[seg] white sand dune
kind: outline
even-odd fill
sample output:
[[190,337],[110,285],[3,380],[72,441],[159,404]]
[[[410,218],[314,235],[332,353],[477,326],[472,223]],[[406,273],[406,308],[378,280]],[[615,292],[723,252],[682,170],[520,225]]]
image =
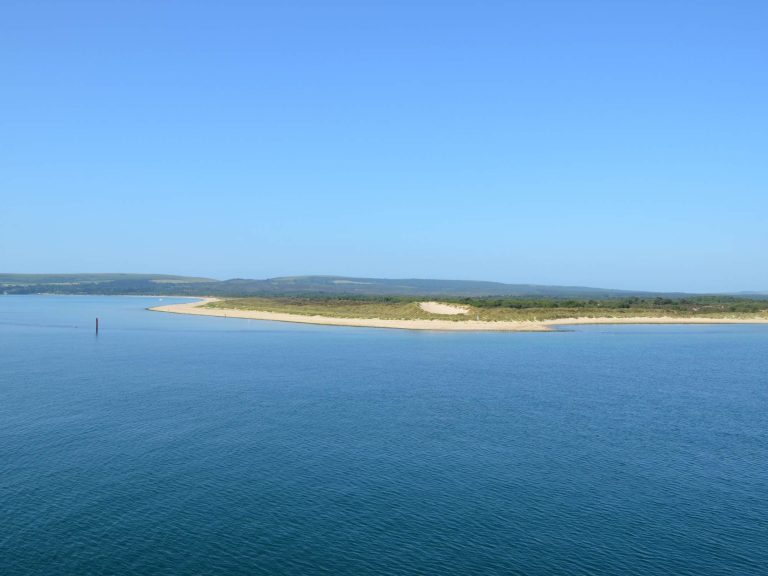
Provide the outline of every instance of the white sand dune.
[[464,306],[443,303],[432,301],[424,302],[419,303],[419,307],[428,313],[446,315],[454,315],[467,314],[470,310]]
[[312,324],[420,330],[455,331],[548,331],[557,326],[587,324],[768,324],[768,318],[743,319],[739,318],[730,319],[700,318],[647,317],[617,318],[606,317],[600,318],[573,318],[538,321],[482,321],[472,320],[462,321],[440,320],[402,320],[359,318],[341,318],[248,310],[206,308],[200,307],[218,299],[212,298],[204,298],[195,302],[154,307],[151,311],[209,316]]

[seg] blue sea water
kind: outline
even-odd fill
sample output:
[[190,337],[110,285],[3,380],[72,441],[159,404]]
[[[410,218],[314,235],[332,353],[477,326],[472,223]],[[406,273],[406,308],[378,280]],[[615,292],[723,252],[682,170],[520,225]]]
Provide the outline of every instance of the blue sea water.
[[[299,325],[154,313],[144,310],[158,298],[38,296],[0,296],[0,573],[4,575],[228,575],[232,574],[445,575],[759,575],[768,571],[768,326],[600,326],[553,333],[438,333]],[[94,317],[101,318],[101,334],[94,336]]]

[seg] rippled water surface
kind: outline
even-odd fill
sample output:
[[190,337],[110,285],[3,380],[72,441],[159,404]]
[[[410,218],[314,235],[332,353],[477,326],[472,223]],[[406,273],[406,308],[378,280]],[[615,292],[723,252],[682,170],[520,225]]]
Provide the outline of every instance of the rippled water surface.
[[[499,334],[432,333],[295,325],[145,312],[158,298],[0,296],[0,574],[69,575],[379,574],[758,575],[768,567],[768,326],[600,326],[559,333]],[[93,335],[94,317],[101,317],[101,335]]]

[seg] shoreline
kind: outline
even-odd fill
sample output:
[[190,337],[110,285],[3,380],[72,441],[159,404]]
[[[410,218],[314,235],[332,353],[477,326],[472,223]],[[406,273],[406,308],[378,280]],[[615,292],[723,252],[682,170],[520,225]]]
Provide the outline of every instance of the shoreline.
[[205,304],[220,300],[217,298],[202,298],[196,302],[148,307],[150,311],[181,314],[282,322],[337,326],[398,329],[413,330],[450,331],[539,332],[553,331],[559,326],[581,325],[628,324],[768,324],[768,318],[756,318],[744,319],[740,318],[660,317],[586,317],[531,321],[480,321],[474,320],[458,321],[431,319],[406,320],[367,318],[344,318],[249,310],[201,308]]

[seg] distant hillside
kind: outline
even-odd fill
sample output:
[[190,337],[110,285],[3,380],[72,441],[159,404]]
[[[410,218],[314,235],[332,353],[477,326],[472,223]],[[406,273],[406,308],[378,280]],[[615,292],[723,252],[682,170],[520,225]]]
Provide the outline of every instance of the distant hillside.
[[307,276],[283,277],[259,280],[249,279],[233,279],[222,281],[207,278],[145,274],[0,274],[0,293],[13,294],[53,293],[64,294],[129,294],[245,297],[250,296],[412,296],[472,297],[493,296],[551,298],[581,298],[602,299],[635,296],[655,296],[659,293],[570,286],[552,286],[528,284],[509,284],[481,281],[421,279],[387,279],[332,276]]
[[291,294],[337,294],[387,296],[433,295],[440,296],[516,296],[600,298],[619,297],[633,295],[650,295],[648,292],[629,291],[582,287],[523,284],[507,284],[495,282],[462,280],[410,279],[387,279],[329,276],[299,276],[274,278],[265,280],[229,280],[221,283],[224,290],[252,290],[256,293]]
[[16,274],[0,273],[0,285],[39,285],[62,284],[67,285],[93,283],[101,283],[119,281],[131,281],[140,282],[144,281],[160,283],[186,283],[215,282],[215,280],[208,278],[190,277],[174,275],[152,274],[104,273],[58,274]]
[[768,291],[749,291],[747,292],[740,292],[729,294],[737,297],[762,299],[768,297]]
[[42,293],[75,294],[176,294],[184,293],[195,294],[206,292],[191,289],[192,286],[214,285],[217,281],[209,278],[190,277],[174,275],[152,274],[104,273],[69,274],[0,274],[0,294],[29,294]]

